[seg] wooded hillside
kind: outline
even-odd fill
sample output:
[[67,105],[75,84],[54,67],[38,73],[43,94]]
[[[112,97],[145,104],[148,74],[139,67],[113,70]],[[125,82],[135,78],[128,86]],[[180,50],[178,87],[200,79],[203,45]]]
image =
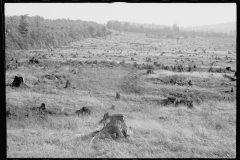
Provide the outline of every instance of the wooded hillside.
[[68,44],[68,43],[80,40],[84,38],[95,37],[102,37],[110,34],[110,31],[107,31],[106,27],[102,25],[98,24],[94,22],[89,22],[78,20],[61,19],[53,20],[45,19],[39,16],[30,17],[26,15],[21,16],[5,16],[5,33],[6,49],[17,49],[15,50],[24,49],[30,49],[49,48],[53,48]]
[[114,21],[112,20],[107,22],[107,28],[116,30],[121,32],[123,31],[127,32],[144,33],[147,35],[151,35],[155,36],[160,37],[166,36],[167,38],[171,38],[175,37],[176,38],[180,36],[184,36],[185,38],[190,37],[207,37],[205,38],[214,37],[233,37],[235,36],[231,35],[225,33],[215,32],[212,30],[204,30],[206,31],[194,30],[190,31],[182,30],[182,28],[179,29],[179,27],[176,23],[172,26],[157,25],[151,24],[144,24],[136,23],[124,22]]

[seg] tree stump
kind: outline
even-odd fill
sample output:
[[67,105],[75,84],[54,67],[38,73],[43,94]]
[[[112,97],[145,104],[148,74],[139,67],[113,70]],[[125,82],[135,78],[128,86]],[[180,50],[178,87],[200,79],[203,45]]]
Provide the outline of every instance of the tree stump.
[[70,81],[68,80],[67,79],[66,84],[64,88],[69,88],[70,86]]
[[21,87],[19,86],[23,85],[24,82],[22,77],[15,76],[14,80],[11,85],[13,87]]
[[120,93],[118,91],[116,94],[116,100],[119,100],[120,98]]

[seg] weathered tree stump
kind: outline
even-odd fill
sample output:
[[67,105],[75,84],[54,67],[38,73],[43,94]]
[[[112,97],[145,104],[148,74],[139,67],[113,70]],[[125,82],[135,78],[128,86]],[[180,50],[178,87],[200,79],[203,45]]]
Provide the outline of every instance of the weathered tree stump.
[[90,108],[88,107],[82,107],[81,109],[76,111],[75,114],[77,114],[79,116],[80,115],[85,116],[83,115],[88,115],[92,114],[92,112]]
[[13,87],[19,87],[24,84],[23,78],[21,77],[15,76],[14,80],[11,85]]
[[118,91],[116,94],[116,100],[119,100],[120,98],[120,93]]
[[114,115],[110,116],[109,115],[108,113],[105,113],[102,120],[99,122],[104,123],[104,127],[101,130],[97,131],[96,131],[91,134],[92,138],[90,142],[91,145],[93,141],[96,138],[107,138],[114,139],[127,138],[130,136],[131,132],[129,132],[131,128],[126,126],[125,121],[123,115],[119,114]]
[[152,69],[148,69],[147,71],[147,75],[148,74],[154,73]]
[[192,86],[192,83],[190,79],[188,82],[189,86]]
[[70,81],[68,80],[67,79],[66,84],[64,88],[69,88],[70,86]]

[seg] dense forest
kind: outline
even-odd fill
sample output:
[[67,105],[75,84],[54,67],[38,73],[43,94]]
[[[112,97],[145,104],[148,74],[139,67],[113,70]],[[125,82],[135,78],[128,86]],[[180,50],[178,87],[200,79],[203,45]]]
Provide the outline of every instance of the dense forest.
[[112,20],[107,22],[107,28],[116,30],[120,32],[124,31],[126,32],[130,32],[145,33],[147,36],[164,37],[164,36],[168,38],[176,38],[180,36],[184,36],[185,38],[192,37],[207,37],[205,38],[212,37],[233,37],[233,35],[229,35],[225,33],[221,33],[210,31],[185,31],[179,30],[179,26],[175,24],[172,27],[168,26],[159,25],[143,24],[126,22],[112,21]]
[[59,19],[55,20],[51,20],[45,19],[39,16],[35,16],[31,17],[27,15],[23,15],[21,16],[5,16],[5,44],[6,49],[13,49],[17,50],[22,49],[31,49],[48,48],[52,49],[64,45],[68,44],[71,42],[77,41],[84,38],[95,37],[103,37],[112,33],[103,25],[98,24],[94,22],[88,22],[79,20]]

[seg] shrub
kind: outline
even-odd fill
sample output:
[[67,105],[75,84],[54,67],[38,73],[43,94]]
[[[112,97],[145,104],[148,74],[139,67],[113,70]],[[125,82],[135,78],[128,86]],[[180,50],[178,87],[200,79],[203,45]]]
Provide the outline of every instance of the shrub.
[[169,70],[169,66],[167,64],[166,66],[162,65],[162,68],[165,70]]

